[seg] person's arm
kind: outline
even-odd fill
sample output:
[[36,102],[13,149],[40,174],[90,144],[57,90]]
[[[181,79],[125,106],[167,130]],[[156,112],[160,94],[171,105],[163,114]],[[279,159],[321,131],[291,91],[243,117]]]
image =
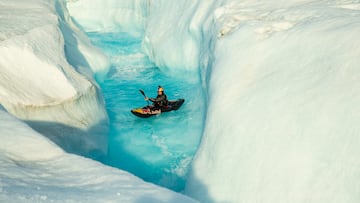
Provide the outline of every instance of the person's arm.
[[162,100],[160,97],[156,97],[158,98],[149,98],[150,101],[154,102],[158,102]]
[[149,100],[153,102],[161,101],[157,98],[151,98],[145,97],[146,102],[148,100]]
[[160,95],[162,96],[159,96],[155,98],[149,98],[150,101],[155,102],[159,102],[165,100],[166,100],[166,96],[164,95]]

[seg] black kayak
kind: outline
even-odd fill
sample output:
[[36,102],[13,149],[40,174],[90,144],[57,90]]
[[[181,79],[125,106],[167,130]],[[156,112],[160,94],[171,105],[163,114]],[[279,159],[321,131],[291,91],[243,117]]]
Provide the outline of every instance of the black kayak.
[[186,100],[182,99],[178,99],[176,100],[172,100],[168,101],[168,105],[165,106],[160,109],[156,109],[153,105],[150,105],[143,107],[132,109],[131,112],[135,115],[139,117],[146,118],[156,115],[157,115],[163,112],[167,112],[179,109],[184,102]]

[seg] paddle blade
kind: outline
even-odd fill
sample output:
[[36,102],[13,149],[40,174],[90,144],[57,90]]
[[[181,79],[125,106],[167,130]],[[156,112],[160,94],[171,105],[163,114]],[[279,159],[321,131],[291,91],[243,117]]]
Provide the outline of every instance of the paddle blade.
[[143,90],[139,89],[141,90],[139,90],[141,94],[145,97],[146,97],[146,96]]

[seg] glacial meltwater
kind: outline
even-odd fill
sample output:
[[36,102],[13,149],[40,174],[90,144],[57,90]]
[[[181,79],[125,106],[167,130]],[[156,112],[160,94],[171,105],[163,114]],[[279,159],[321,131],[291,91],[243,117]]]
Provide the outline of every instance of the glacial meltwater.
[[[87,33],[93,44],[100,48],[109,58],[111,63],[111,68],[105,79],[99,82],[106,103],[106,107],[110,120],[110,129],[108,149],[108,156],[104,163],[125,170],[143,179],[176,191],[182,191],[185,185],[187,174],[201,138],[205,108],[204,95],[200,81],[199,72],[166,71],[172,67],[159,68],[151,62],[142,49],[141,38],[134,37],[126,33]],[[169,100],[184,98],[185,102],[179,110],[165,113],[149,118],[138,118],[129,111],[133,108],[145,106],[148,104],[138,89],[142,89],[148,97],[156,97],[158,85],[162,85]]]

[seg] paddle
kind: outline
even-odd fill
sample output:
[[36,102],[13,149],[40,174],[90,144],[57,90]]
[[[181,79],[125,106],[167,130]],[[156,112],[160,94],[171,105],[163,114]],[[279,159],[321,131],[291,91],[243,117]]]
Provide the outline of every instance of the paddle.
[[[139,89],[140,93],[145,97],[143,98],[147,98],[147,97],[144,92],[144,91],[140,89],[140,91]],[[148,104],[149,106],[149,100],[146,100]]]

